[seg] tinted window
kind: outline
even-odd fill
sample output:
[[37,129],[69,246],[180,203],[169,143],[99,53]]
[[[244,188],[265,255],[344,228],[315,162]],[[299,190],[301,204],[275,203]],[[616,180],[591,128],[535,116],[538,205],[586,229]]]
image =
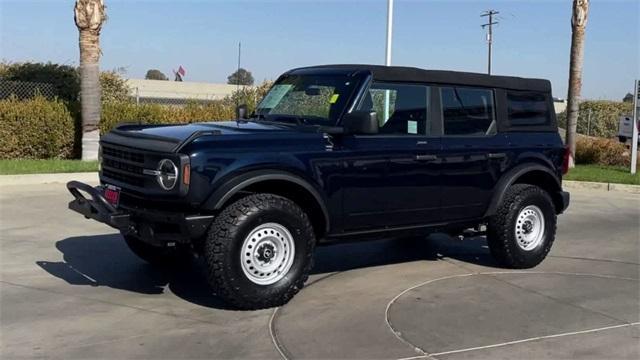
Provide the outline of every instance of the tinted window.
[[447,135],[489,135],[495,133],[495,124],[493,92],[491,89],[468,88],[456,87],[442,87],[441,94],[444,134]]
[[523,126],[541,126],[550,125],[550,117],[549,108],[546,95],[541,93],[523,92],[507,92],[509,124],[514,127]]
[[380,133],[393,134],[427,134],[427,113],[428,93],[429,89],[427,86],[419,85],[380,83],[373,83],[359,105],[358,110],[369,111],[376,111],[378,117],[380,128]]

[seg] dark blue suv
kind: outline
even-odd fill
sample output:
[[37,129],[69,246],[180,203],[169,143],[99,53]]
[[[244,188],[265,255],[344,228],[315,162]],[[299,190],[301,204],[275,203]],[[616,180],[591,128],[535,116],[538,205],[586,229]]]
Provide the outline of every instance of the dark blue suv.
[[150,263],[163,264],[177,261],[194,252],[205,257],[210,283],[215,293],[239,308],[256,309],[284,304],[302,288],[312,265],[315,245],[347,240],[424,235],[438,231],[456,235],[473,230],[478,234],[486,234],[491,253],[504,267],[530,268],[544,260],[555,238],[556,216],[568,208],[569,193],[562,191],[561,180],[569,156],[558,134],[549,81],[468,73],[366,65],[330,65],[294,69],[279,77],[252,115],[239,105],[236,121],[198,123],[183,125],[121,125],[101,138],[100,187],[71,181],[67,186],[75,198],[68,206],[81,214],[119,229],[133,252]]

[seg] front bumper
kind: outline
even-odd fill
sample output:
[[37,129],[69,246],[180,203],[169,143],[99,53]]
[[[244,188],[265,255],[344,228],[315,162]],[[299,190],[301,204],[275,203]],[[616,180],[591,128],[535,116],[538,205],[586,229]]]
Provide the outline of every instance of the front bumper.
[[175,242],[187,243],[194,239],[200,238],[206,231],[213,220],[214,215],[186,214],[139,208],[117,208],[108,202],[103,195],[105,189],[101,186],[93,187],[87,184],[76,181],[67,182],[68,191],[74,196],[74,200],[69,203],[68,208],[81,214],[88,219],[92,219],[110,226],[119,230],[125,234],[135,236],[148,243],[164,246]]

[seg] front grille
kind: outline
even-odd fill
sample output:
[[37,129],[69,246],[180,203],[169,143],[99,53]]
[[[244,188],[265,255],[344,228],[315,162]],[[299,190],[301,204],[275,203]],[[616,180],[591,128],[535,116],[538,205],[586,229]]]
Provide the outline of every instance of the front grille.
[[132,149],[124,149],[104,144],[102,144],[102,175],[107,178],[120,182],[138,187],[143,187],[145,179],[143,172],[145,160],[145,154]]
[[102,149],[103,155],[117,159],[139,163],[144,164],[144,154],[128,150],[125,150],[113,147],[103,145]]

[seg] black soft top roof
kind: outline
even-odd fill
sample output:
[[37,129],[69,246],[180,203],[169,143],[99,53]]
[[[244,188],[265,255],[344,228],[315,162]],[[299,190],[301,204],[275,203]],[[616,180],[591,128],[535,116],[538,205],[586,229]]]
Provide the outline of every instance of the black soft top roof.
[[413,67],[349,64],[338,64],[334,65],[324,65],[299,68],[291,70],[286,74],[324,73],[329,74],[350,74],[354,75],[360,72],[371,72],[373,79],[383,81],[416,82],[491,87],[519,90],[527,90],[551,93],[551,86],[550,81],[542,79],[527,78],[504,76],[499,76],[476,73],[451,71],[433,70],[427,70]]

